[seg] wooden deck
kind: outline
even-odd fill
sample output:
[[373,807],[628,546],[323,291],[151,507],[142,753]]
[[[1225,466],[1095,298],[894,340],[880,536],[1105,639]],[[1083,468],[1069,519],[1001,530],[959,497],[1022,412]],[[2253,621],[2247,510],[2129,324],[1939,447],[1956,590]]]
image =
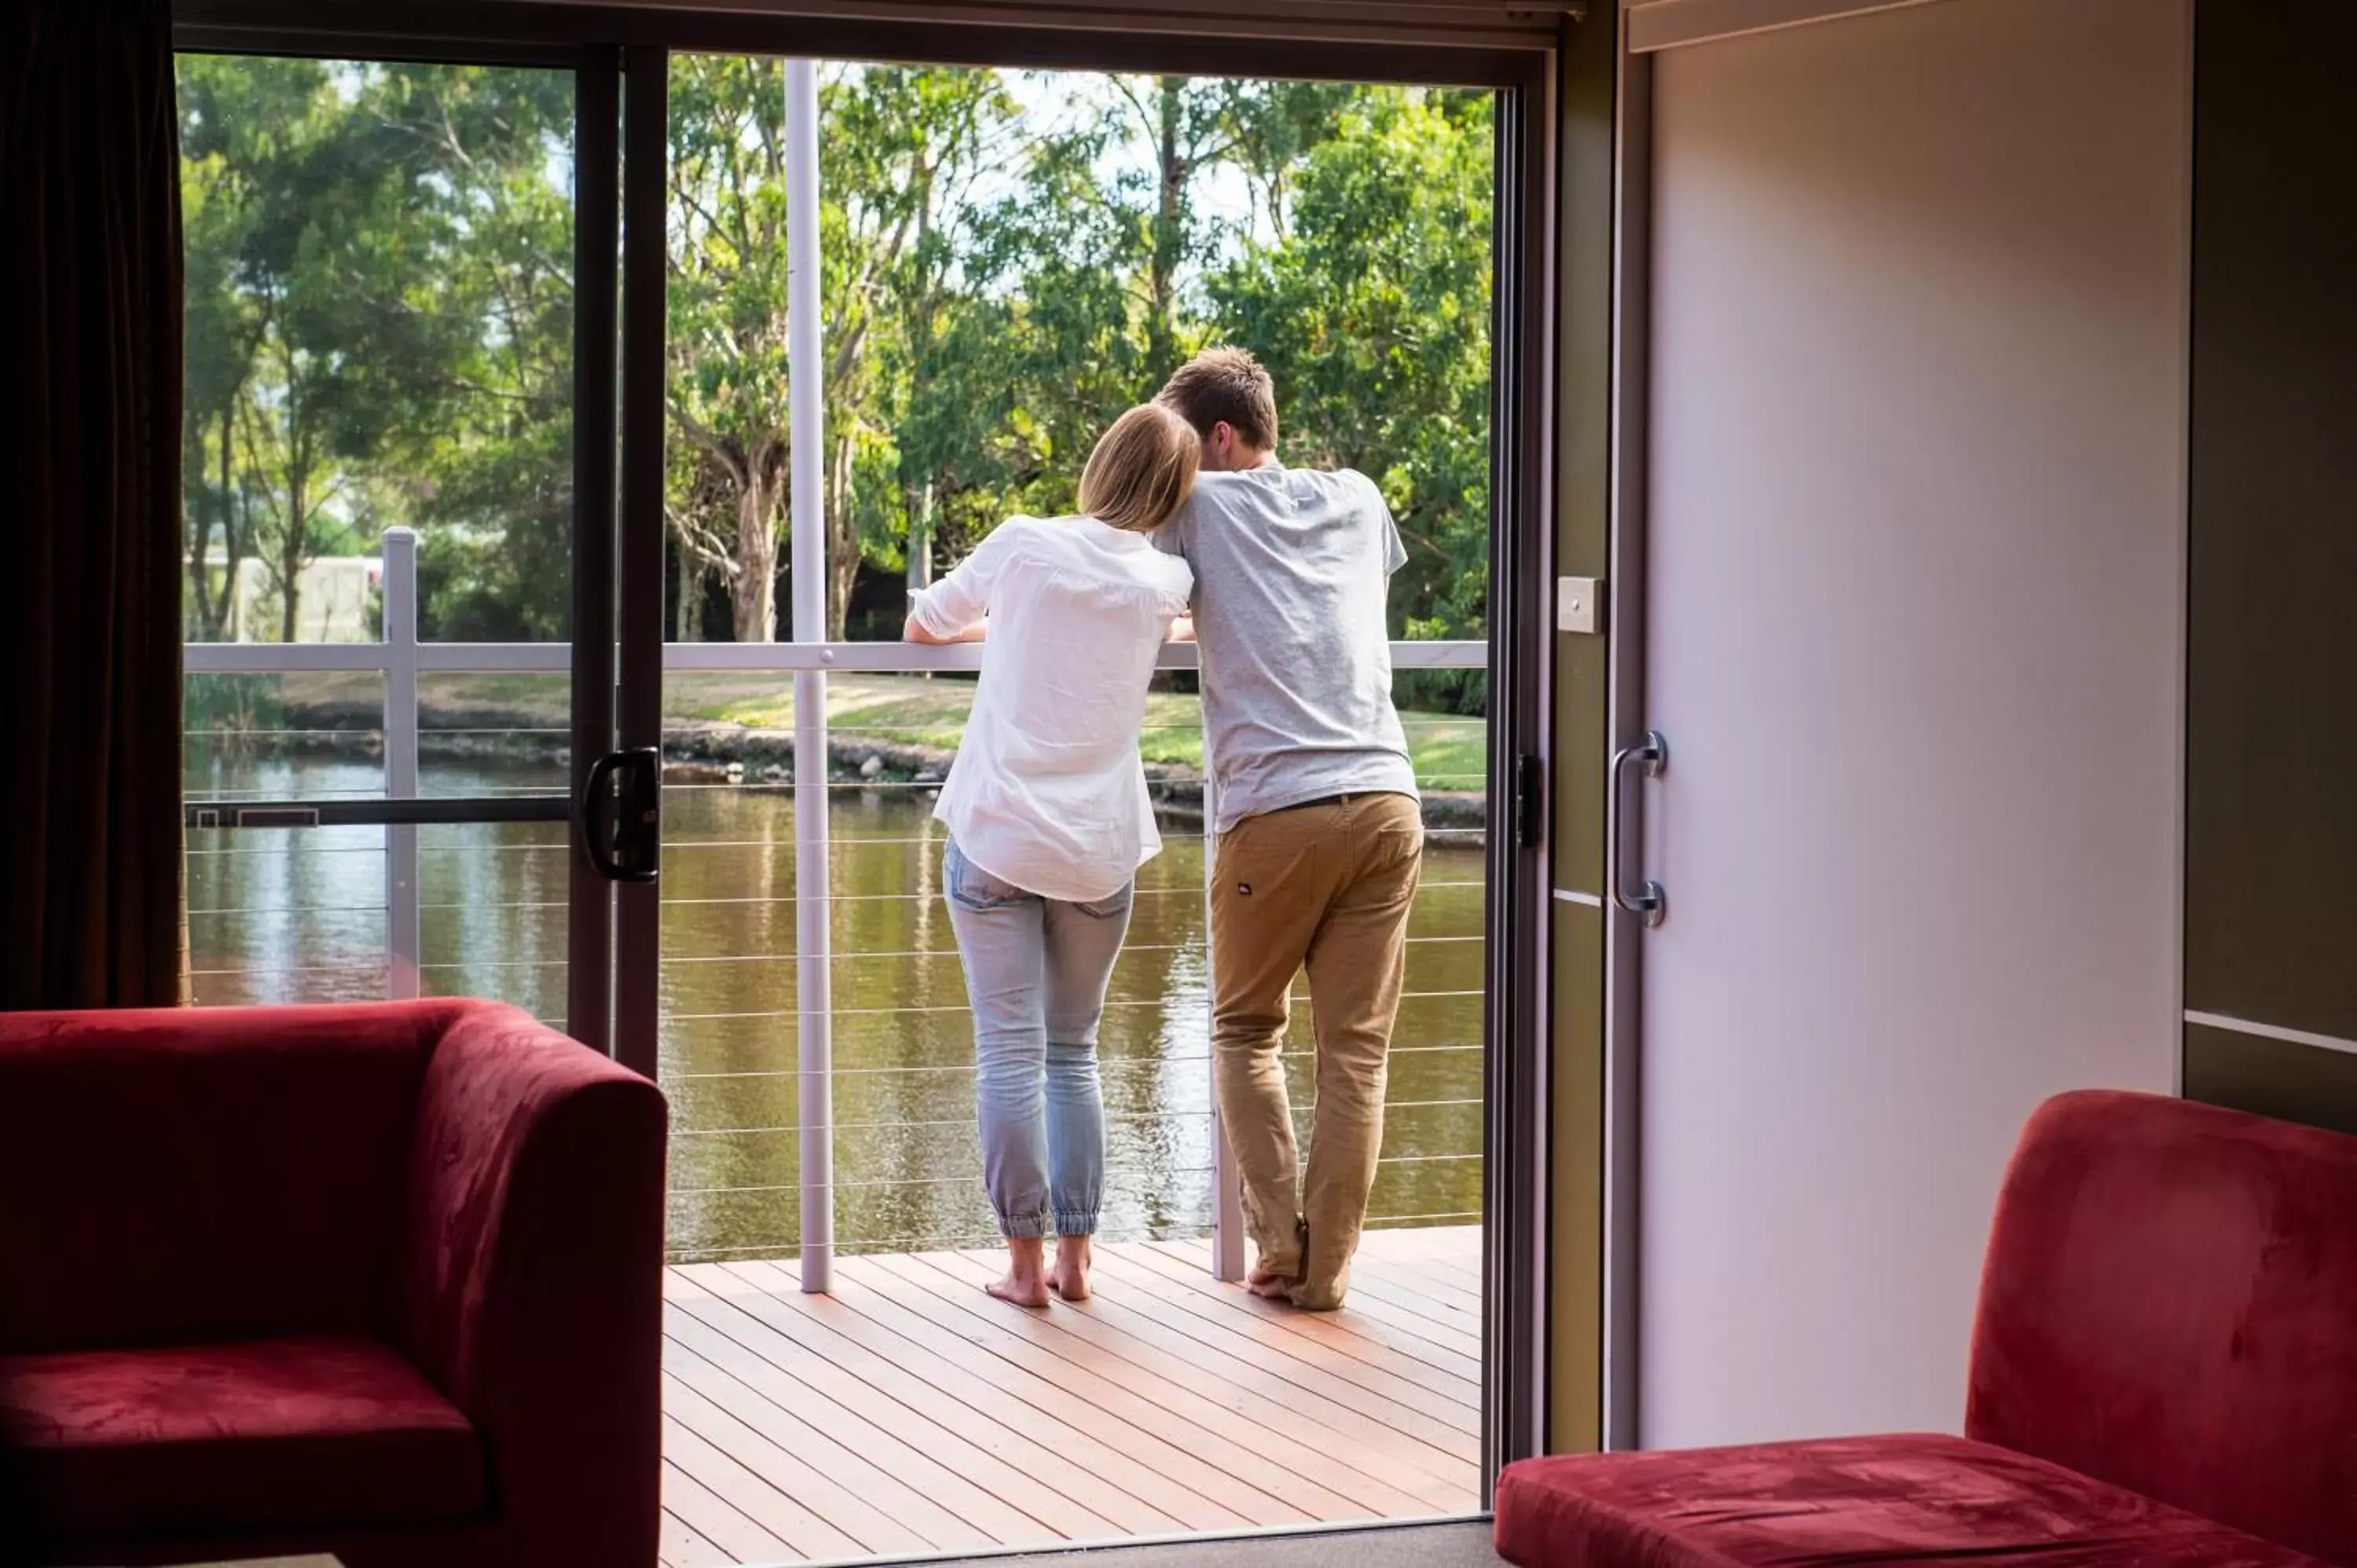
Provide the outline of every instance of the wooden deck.
[[1094,1301],[1033,1313],[989,1299],[980,1287],[998,1261],[987,1251],[882,1255],[838,1259],[833,1295],[802,1296],[791,1261],[681,1265],[667,1271],[663,1562],[674,1568],[739,1563],[785,1563],[1211,1530],[1463,1513],[1479,1506],[1480,1348],[1478,1227],[1370,1232],[1343,1311],[1319,1316],[1277,1307],[1210,1278],[1205,1241],[1117,1244],[1098,1249]]

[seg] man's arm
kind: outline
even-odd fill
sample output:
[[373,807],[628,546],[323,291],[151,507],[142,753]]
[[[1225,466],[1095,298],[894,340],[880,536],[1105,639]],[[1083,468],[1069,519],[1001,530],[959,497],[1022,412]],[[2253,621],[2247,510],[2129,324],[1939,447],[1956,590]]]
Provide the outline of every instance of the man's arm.
[[[1164,553],[1184,560],[1189,557],[1192,545],[1196,514],[1200,502],[1191,496],[1168,520],[1147,534],[1150,542]],[[1202,478],[1199,476],[1197,489],[1200,494]]]
[[1356,470],[1347,470],[1362,487],[1369,505],[1379,521],[1378,525],[1382,535],[1383,570],[1386,577],[1395,575],[1407,562],[1407,553],[1395,520],[1379,488],[1371,478]]

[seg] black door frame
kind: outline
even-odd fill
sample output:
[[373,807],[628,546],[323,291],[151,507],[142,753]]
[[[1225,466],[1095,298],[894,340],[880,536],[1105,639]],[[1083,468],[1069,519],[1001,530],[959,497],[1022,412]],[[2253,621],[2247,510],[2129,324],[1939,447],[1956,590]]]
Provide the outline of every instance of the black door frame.
[[[1045,24],[1037,17],[912,28],[907,20],[479,0],[340,6],[326,16],[314,0],[179,0],[175,45],[185,50],[573,68],[579,75],[578,156],[620,171],[619,195],[599,177],[576,195],[576,242],[584,283],[611,282],[619,252],[619,310],[609,288],[576,315],[574,787],[577,802],[589,761],[614,746],[659,746],[662,683],[662,263],[667,59],[671,50],[1460,85],[1498,91],[1490,625],[1489,894],[1485,917],[1484,1498],[1499,1466],[1547,1446],[1548,1391],[1552,856],[1550,752],[1553,653],[1547,609],[1555,562],[1559,52],[1555,26],[1491,31],[1461,46],[1368,23],[1375,38],[1232,35]],[[657,886],[576,880],[571,952],[608,959],[570,983],[578,1017],[612,1026],[598,1044],[643,1071],[653,1072]],[[597,435],[612,426],[578,416],[587,406],[618,409],[619,462]]]
[[576,61],[574,475],[575,504],[572,616],[573,680],[570,755],[571,875],[568,880],[567,1014],[569,1032],[584,1043],[610,1053],[614,1043],[614,887],[590,858],[578,805],[587,800],[590,768],[615,746],[616,443],[614,417],[618,385],[616,304],[619,220],[618,121],[620,87],[619,50],[589,47]]

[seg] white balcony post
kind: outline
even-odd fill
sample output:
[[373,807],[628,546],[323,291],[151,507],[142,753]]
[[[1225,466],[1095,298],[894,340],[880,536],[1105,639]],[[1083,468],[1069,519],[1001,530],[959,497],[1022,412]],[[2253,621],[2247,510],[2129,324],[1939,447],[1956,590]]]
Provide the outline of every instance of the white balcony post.
[[[387,529],[382,538],[383,760],[387,798],[396,800],[414,799],[419,793],[418,660],[415,532],[404,526]],[[395,1000],[419,996],[422,929],[418,873],[418,826],[413,822],[386,826],[388,995]]]
[[[831,885],[828,838],[828,754],[825,672],[813,668],[795,673],[794,742],[801,1275],[802,1290],[817,1294],[830,1289],[834,1243],[831,1055]],[[817,89],[814,62],[799,58],[784,62],[790,402],[790,488],[792,637],[799,643],[826,640],[826,571],[823,509],[823,403],[821,376],[820,231]]]

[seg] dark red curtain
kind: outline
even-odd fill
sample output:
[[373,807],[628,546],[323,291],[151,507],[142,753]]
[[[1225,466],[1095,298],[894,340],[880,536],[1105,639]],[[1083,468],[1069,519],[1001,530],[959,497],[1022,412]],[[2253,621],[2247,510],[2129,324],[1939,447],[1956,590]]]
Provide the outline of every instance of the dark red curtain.
[[169,12],[166,0],[9,0],[0,6],[0,1008],[155,1004],[178,999],[180,970],[180,439],[182,294],[176,116]]

